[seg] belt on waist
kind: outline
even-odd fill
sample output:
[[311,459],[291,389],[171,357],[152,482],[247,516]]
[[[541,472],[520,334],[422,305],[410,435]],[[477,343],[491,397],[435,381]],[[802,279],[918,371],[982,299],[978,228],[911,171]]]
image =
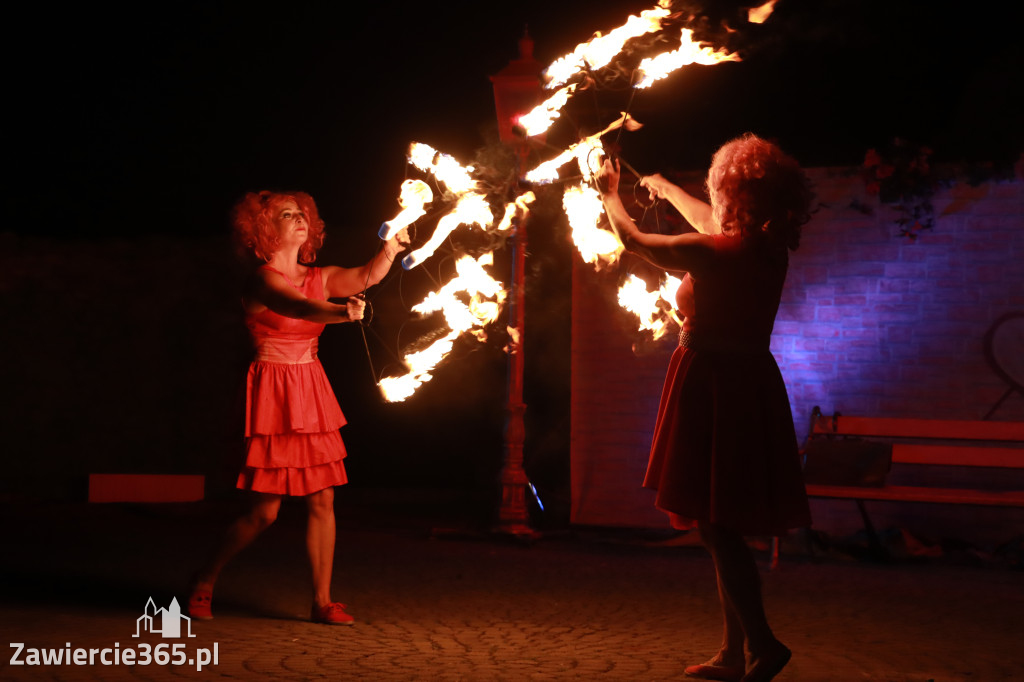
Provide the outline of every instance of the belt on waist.
[[745,342],[735,339],[725,339],[711,337],[680,330],[679,335],[679,346],[695,350],[731,353],[754,354],[768,351],[768,344]]
[[255,361],[288,364],[305,364],[313,362],[317,359],[318,338],[293,340],[293,339],[267,338],[256,341]]

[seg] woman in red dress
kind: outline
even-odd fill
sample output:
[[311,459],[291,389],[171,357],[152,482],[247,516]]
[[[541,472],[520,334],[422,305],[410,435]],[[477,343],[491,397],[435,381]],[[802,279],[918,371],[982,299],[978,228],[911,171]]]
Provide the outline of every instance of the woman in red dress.
[[791,652],[773,634],[765,617],[757,567],[743,536],[784,533],[786,529],[810,526],[810,516],[800,468],[797,443],[787,393],[769,344],[787,270],[788,251],[797,249],[802,225],[808,221],[811,193],[802,169],[775,145],[749,134],[724,145],[715,155],[707,178],[710,206],[658,175],[641,178],[641,185],[673,204],[696,231],[673,235],[641,233],[618,197],[619,165],[607,160],[597,178],[607,213],[626,249],[667,270],[685,274],[676,295],[676,306],[684,317],[679,344],[671,359],[660,404],[644,487],[657,490],[656,506],[667,513],[676,529],[697,528],[714,561],[724,616],[723,646],[708,663],[686,667],[687,675],[708,679],[752,682],[772,679],[787,663]]
[[[245,432],[246,456],[236,487],[254,492],[251,510],[232,524],[218,550],[196,576],[188,604],[189,615],[198,619],[211,619],[212,590],[222,567],[275,520],[284,495],[306,497],[308,516],[306,543],[312,571],[312,621],[343,626],[354,623],[343,604],[331,601],[330,590],[335,540],[334,487],[348,482],[343,462],[346,452],[339,430],[346,422],[317,355],[317,339],[327,324],[362,320],[365,302],[356,295],[383,279],[397,255],[409,241],[405,230],[394,236],[368,264],[355,268],[311,266],[324,239],[324,226],[311,196],[304,193],[279,194],[266,191],[246,195],[235,208],[235,233],[240,245],[265,262],[254,275],[243,297],[246,322],[257,353],[248,371]],[[347,299],[343,305],[330,302],[332,298]]]

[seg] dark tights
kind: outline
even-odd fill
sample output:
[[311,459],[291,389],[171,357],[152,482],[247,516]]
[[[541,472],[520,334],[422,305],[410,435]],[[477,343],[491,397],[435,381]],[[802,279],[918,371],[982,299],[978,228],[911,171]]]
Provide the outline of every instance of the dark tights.
[[789,658],[789,650],[775,638],[768,624],[763,605],[760,576],[753,556],[742,535],[734,530],[715,524],[703,522],[699,524],[700,537],[711,555],[715,565],[720,599],[723,612],[724,628],[722,649],[713,661],[721,665],[744,666],[744,645],[751,656],[744,680],[749,682],[769,680],[779,672]]

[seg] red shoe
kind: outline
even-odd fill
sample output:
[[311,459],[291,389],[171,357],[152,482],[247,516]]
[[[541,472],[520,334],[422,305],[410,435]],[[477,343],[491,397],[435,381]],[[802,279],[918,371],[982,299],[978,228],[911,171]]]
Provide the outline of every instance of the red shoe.
[[705,663],[701,664],[688,666],[684,670],[685,675],[691,677],[709,680],[715,680],[723,682],[739,682],[744,677],[745,669],[740,666],[724,666]]
[[321,607],[314,606],[311,615],[311,620],[316,623],[335,625],[354,625],[354,618],[345,612],[345,604],[335,603],[329,603]]
[[212,594],[209,590],[193,589],[188,601],[187,610],[189,616],[193,619],[207,621],[213,619],[211,607],[212,599]]

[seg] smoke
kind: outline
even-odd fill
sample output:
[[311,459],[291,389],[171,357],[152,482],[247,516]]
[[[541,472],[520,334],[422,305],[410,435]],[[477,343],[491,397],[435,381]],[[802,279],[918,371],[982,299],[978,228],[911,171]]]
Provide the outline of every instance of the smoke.
[[[665,26],[672,24],[693,30],[695,38],[739,54],[744,60],[769,54],[778,54],[802,43],[844,45],[855,39],[847,29],[850,25],[862,24],[865,11],[864,2],[857,0],[779,0],[767,20],[762,23],[750,22],[749,11],[763,5],[765,1],[709,0],[674,0],[671,5],[673,16]],[[880,10],[879,17],[886,13]]]

